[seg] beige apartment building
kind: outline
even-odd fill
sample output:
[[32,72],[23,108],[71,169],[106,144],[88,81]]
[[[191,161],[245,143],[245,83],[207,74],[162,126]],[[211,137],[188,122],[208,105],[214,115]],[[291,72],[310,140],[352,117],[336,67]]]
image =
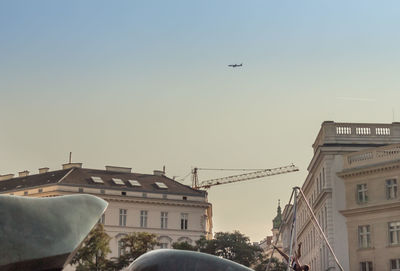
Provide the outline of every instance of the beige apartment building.
[[110,257],[116,257],[120,255],[119,240],[128,233],[137,232],[147,232],[156,234],[161,248],[171,248],[172,243],[185,241],[192,244],[202,236],[212,239],[212,206],[207,199],[207,192],[194,189],[166,177],[163,171],[154,171],[154,174],[143,174],[131,172],[131,168],[108,166],[103,170],[82,168],[82,163],[64,164],[62,170],[49,171],[49,168],[40,168],[38,174],[30,175],[28,171],[23,171],[16,177],[12,174],[0,176],[0,193],[12,195],[35,197],[50,197],[80,193],[92,194],[106,200],[109,204],[101,220],[108,235],[112,238],[110,242],[111,253]]
[[346,208],[340,212],[346,217],[350,260],[350,270],[359,271],[400,271],[400,198],[398,194],[398,189],[400,174],[400,143],[386,146],[374,148],[348,154],[344,156],[344,169],[338,174],[344,181],[346,194]]
[[[346,181],[337,174],[344,170],[344,157],[349,154],[361,151],[366,149],[400,143],[400,123],[383,124],[363,123],[337,123],[330,121],[322,122],[321,128],[312,146],[314,154],[307,169],[309,173],[301,187],[314,213],[337,257],[344,270],[369,270],[367,269],[350,269],[350,258],[353,262],[353,251],[350,247],[349,238],[353,237],[354,232],[348,231],[346,217],[342,211],[347,209],[347,190]],[[312,270],[340,270],[328,248],[312,220],[308,209],[303,199],[299,197],[296,212],[296,243],[302,242],[302,250],[301,263],[310,265]],[[282,235],[284,250],[289,251],[290,232],[293,213],[292,207],[283,211],[284,220]]]

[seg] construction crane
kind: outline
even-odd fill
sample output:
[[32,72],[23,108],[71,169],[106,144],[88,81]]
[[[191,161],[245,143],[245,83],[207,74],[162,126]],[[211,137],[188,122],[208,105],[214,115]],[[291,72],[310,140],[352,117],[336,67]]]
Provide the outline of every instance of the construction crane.
[[252,170],[250,169],[239,169],[245,171],[253,171],[253,172],[236,175],[219,178],[203,181],[199,183],[198,176],[198,170],[233,170],[231,169],[221,169],[199,168],[196,167],[192,169],[192,188],[197,189],[207,189],[212,186],[231,183],[243,181],[265,177],[293,172],[300,171],[295,165],[291,164],[292,165],[275,168],[269,169]]

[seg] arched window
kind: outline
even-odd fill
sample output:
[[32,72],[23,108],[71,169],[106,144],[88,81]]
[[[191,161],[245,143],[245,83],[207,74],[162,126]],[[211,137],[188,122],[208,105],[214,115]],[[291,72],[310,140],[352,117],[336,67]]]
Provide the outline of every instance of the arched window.
[[165,248],[169,248],[171,244],[173,239],[168,236],[161,236],[157,238],[159,245],[161,249]]
[[190,244],[194,241],[188,237],[180,237],[178,240],[178,242],[188,242],[186,243]]

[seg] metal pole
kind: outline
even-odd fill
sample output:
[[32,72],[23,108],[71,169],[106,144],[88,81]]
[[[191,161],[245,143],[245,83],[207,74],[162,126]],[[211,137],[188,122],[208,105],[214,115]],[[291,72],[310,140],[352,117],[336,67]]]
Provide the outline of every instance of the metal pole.
[[326,243],[334,258],[336,262],[336,263],[340,269],[340,270],[344,271],[343,267],[342,267],[337,258],[329,242],[315,216],[313,211],[306,198],[301,188],[299,187],[296,188],[300,191],[300,192],[310,212],[312,217],[311,217],[314,221],[315,222],[320,233],[323,237]]
[[296,188],[292,188],[294,189],[294,198],[293,217],[293,222],[291,232],[291,237],[289,251],[289,258],[288,262],[287,271],[290,271],[291,265],[292,256],[293,252],[293,241],[295,240],[296,230],[296,218],[297,200],[297,190]]

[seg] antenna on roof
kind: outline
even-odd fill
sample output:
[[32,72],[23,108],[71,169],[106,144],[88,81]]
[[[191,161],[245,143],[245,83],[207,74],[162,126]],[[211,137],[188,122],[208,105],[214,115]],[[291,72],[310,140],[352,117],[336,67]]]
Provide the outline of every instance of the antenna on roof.
[[69,157],[69,164],[71,164],[72,158],[72,152],[70,152]]

